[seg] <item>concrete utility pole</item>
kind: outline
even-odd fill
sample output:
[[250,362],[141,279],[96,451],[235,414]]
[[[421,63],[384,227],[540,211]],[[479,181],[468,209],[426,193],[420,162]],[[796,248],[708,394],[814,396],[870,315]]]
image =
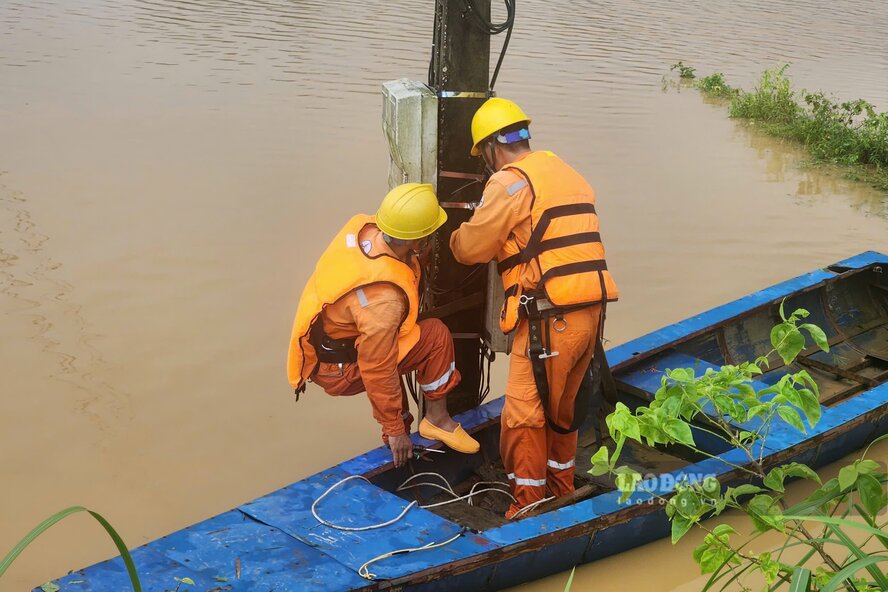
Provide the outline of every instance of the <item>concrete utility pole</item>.
[[[438,142],[437,193],[441,202],[473,203],[480,199],[483,187],[483,162],[470,156],[471,141],[470,126],[473,114],[487,98],[489,79],[490,35],[479,24],[471,9],[490,21],[490,0],[436,0],[434,46],[430,74],[430,85],[438,97]],[[430,277],[433,307],[454,335],[456,351],[456,365],[462,375],[462,383],[448,397],[450,412],[455,413],[477,406],[481,379],[482,341],[484,334],[484,311],[488,267],[474,268],[456,263],[450,251],[447,242],[452,231],[471,216],[471,210],[452,206],[447,208],[449,220],[439,232],[434,266]]]

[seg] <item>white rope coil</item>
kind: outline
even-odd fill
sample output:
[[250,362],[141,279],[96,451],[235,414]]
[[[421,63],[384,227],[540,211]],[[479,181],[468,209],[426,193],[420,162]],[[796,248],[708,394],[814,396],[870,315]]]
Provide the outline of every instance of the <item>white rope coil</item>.
[[[359,479],[371,483],[368,479],[360,475],[351,475],[337,482],[330,487],[312,503],[311,510],[313,516],[319,523],[330,528],[350,532],[365,531],[380,528],[394,524],[406,515],[409,510],[414,507],[420,507],[424,509],[433,508],[464,500],[471,504],[474,496],[488,492],[496,492],[507,496],[514,501],[518,501],[508,491],[495,487],[477,488],[483,485],[499,485],[508,488],[509,484],[493,481],[481,481],[474,484],[467,495],[458,496],[448,481],[442,475],[432,472],[416,473],[403,482],[395,491],[400,492],[408,489],[427,486],[441,490],[451,495],[453,499],[420,506],[416,500],[411,502],[403,509],[399,515],[383,523],[358,527],[339,525],[324,520],[317,514],[317,505],[335,489],[350,480]],[[441,547],[451,543],[457,539],[463,534],[463,530],[446,541],[434,542],[418,547],[394,550],[376,557],[364,563],[358,570],[358,574],[365,579],[374,580],[377,576],[369,571],[369,566],[374,563],[396,555]],[[410,483],[420,476],[438,477],[445,485],[427,481],[415,483]],[[519,514],[544,501],[548,499],[530,505],[520,510]]]
[[319,497],[314,501],[311,507],[311,511],[314,517],[317,521],[325,526],[339,530],[348,531],[365,531],[384,527],[393,524],[402,518],[413,507],[417,505],[416,501],[410,502],[398,516],[388,521],[378,524],[359,527],[353,527],[334,524],[326,521],[317,514],[316,507],[328,494],[341,485],[353,479],[360,479],[369,483],[368,479],[360,475],[352,475],[339,481],[329,488]]

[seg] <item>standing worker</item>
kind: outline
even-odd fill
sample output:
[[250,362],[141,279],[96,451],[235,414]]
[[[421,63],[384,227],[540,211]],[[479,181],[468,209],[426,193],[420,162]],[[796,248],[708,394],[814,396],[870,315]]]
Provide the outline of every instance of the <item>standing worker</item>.
[[382,425],[383,438],[392,450],[395,466],[404,465],[413,453],[409,434],[412,421],[400,375],[415,371],[426,402],[426,415],[418,429],[423,437],[440,441],[462,453],[475,453],[480,447],[448,414],[445,397],[462,379],[455,367],[453,340],[446,326],[436,318],[417,322],[420,272],[419,256],[447,217],[430,185],[410,183],[393,188],[385,197],[375,216],[356,215],[346,224],[323,253],[302,294],[295,317],[288,354],[288,378],[298,397],[309,380],[321,386],[330,396],[351,396],[367,390],[375,419]]
[[453,232],[449,243],[456,259],[463,264],[485,263],[496,258],[506,294],[499,325],[506,334],[514,332],[505,404],[502,415],[501,454],[517,502],[507,511],[506,518],[549,495],[562,496],[572,492],[578,429],[590,404],[591,386],[590,364],[601,336],[605,302],[618,299],[617,287],[607,269],[594,202],[594,191],[581,175],[551,152],[530,150],[529,117],[512,101],[492,97],[479,108],[472,119],[472,155],[482,157],[491,175],[472,218]]

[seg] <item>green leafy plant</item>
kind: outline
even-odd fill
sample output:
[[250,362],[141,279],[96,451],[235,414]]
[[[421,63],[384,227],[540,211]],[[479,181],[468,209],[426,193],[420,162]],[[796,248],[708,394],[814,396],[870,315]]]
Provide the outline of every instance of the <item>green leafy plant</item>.
[[[141,584],[132,558],[121,537],[105,518],[93,511],[80,506],[73,506],[56,513],[42,522],[33,529],[9,551],[0,563],[0,579],[11,565],[30,543],[51,527],[68,516],[81,512],[87,512],[103,527],[113,541],[121,555],[127,570],[133,592],[141,592]],[[41,587],[48,592],[57,591],[59,587],[49,581]]]
[[670,71],[679,71],[679,78],[687,80],[695,78],[695,68],[685,65],[680,61],[670,66]]
[[[801,308],[786,317],[782,303],[779,310],[781,321],[769,334],[773,350],[755,361],[708,370],[699,377],[692,368],[668,369],[652,402],[633,411],[620,402],[606,421],[615,445],[613,452],[602,446],[592,458],[592,475],[612,475],[625,503],[637,490],[648,492],[664,503],[674,544],[695,526],[707,531],[703,543],[694,550],[694,558],[704,574],[712,574],[704,590],[711,590],[719,583],[722,591],[735,584],[748,591],[743,579],[755,572],[766,581],[765,591],[778,589],[826,591],[842,587],[847,590],[888,590],[888,578],[877,564],[888,560],[888,536],[878,518],[888,504],[887,477],[878,464],[863,456],[825,484],[809,466],[794,462],[768,467],[764,461],[764,445],[775,422],[785,423],[803,432],[817,424],[821,415],[817,384],[805,370],[785,374],[775,385],[756,391],[752,383],[773,356],[788,367],[805,348],[806,334],[823,352],[829,349],[825,333],[815,325],[802,322],[809,314]],[[680,481],[670,493],[647,490],[640,474],[630,467],[617,465],[627,438],[651,446],[684,446],[703,456],[714,457],[696,445],[694,433],[707,433],[742,451],[747,459],[739,465],[725,461],[748,481],[725,489],[715,477]],[[730,508],[746,513],[757,533],[751,540],[772,530],[782,533],[787,539],[777,552],[754,553],[746,549],[750,541],[737,545],[732,538],[738,533],[725,523],[709,529],[702,520],[720,514]],[[790,478],[807,479],[820,486],[803,502],[788,508],[785,501],[785,481]],[[800,546],[807,547],[805,557],[795,566],[782,561],[785,550]],[[862,545],[855,544],[845,529],[860,529],[869,537]],[[885,547],[878,554],[862,550],[873,539]],[[750,431],[739,430],[732,424],[747,424],[755,419],[757,427]],[[819,563],[813,572],[804,565],[814,556]]]
[[714,73],[697,81],[695,85],[699,90],[708,96],[723,99],[730,99],[737,95],[740,91],[728,85],[722,73]]

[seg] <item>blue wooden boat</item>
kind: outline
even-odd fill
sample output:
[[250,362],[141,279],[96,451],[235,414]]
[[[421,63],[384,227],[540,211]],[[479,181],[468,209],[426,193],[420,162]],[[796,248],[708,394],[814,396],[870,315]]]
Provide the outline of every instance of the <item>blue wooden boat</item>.
[[[540,513],[509,523],[494,511],[493,493],[471,506],[462,502],[429,510],[414,506],[390,526],[365,531],[344,531],[322,525],[311,511],[320,496],[335,487],[314,509],[326,520],[354,528],[384,522],[402,513],[411,500],[423,505],[445,494],[430,486],[396,491],[412,472],[433,471],[444,476],[459,494],[486,477],[484,470],[496,466],[499,417],[503,403],[499,398],[457,418],[483,442],[482,453],[469,457],[453,453],[433,454],[395,471],[388,449],[379,448],[134,550],[133,555],[146,591],[174,590],[176,577],[193,579],[192,591],[248,590],[252,591],[379,590],[443,591],[496,590],[565,570],[666,536],[670,529],[661,506],[652,503],[651,493],[636,493],[629,502],[621,505],[611,484],[594,480],[585,471],[596,448],[589,423],[581,431],[577,462],[577,494],[540,509]],[[607,352],[622,402],[640,406],[652,397],[666,368],[693,367],[700,369],[752,359],[769,351],[769,330],[776,322],[778,305],[784,297],[789,311],[801,306],[811,312],[810,321],[825,329],[831,346],[830,354],[805,349],[793,369],[776,365],[759,379],[759,387],[776,381],[786,372],[805,367],[819,383],[824,411],[820,423],[805,435],[786,425],[775,425],[765,445],[765,459],[770,464],[795,460],[817,467],[843,457],[888,429],[888,255],[869,252],[779,284],[628,342]],[[697,443],[717,458],[696,458],[687,454],[634,447],[628,454],[629,464],[655,476],[647,486],[667,490],[675,478],[715,475],[724,483],[736,482],[739,476],[726,462],[744,464],[741,452],[699,438]],[[55,581],[62,591],[124,591],[130,586],[120,557],[77,571]],[[367,562],[395,550],[448,542],[441,546]],[[361,576],[362,567],[376,576],[371,580]],[[435,446],[413,434],[417,445]]]

